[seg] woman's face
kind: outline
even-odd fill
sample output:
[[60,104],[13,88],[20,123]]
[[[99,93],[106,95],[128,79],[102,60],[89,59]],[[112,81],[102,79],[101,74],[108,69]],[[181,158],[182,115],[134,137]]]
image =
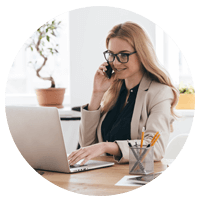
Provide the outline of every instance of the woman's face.
[[[137,53],[136,53],[129,56],[129,61],[126,63],[120,63],[115,56],[115,59],[112,63],[111,61],[111,66],[112,66],[116,74],[118,79],[132,80],[137,79],[140,77],[141,77],[142,71],[141,63],[138,58]],[[117,54],[121,52],[126,53],[131,53],[135,51],[135,49],[126,41],[122,39],[118,38],[112,38],[109,40],[108,49],[108,50],[114,54]]]

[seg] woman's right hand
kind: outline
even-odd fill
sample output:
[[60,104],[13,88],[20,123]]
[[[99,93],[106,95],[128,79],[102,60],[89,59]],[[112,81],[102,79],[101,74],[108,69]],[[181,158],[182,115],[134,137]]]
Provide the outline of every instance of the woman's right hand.
[[94,77],[93,90],[92,96],[90,102],[88,106],[88,110],[93,111],[93,110],[97,110],[99,108],[102,98],[104,94],[109,88],[114,80],[115,74],[112,74],[111,78],[109,80],[105,74],[106,69],[107,70],[106,66],[108,65],[107,62],[104,62],[98,69],[96,72]]
[[114,76],[116,75],[112,74],[112,75],[110,79],[109,80],[105,74],[105,71],[107,71],[106,65],[107,67],[108,63],[106,62],[104,62],[98,69],[96,72],[94,77],[93,90],[94,93],[104,93],[108,90],[112,83],[114,79]]

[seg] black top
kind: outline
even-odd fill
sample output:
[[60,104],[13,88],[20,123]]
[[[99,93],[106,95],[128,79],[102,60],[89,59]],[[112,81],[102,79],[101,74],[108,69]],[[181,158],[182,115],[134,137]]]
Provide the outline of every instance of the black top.
[[122,85],[118,99],[113,109],[108,112],[103,122],[102,123],[101,129],[103,140],[104,141],[113,142],[116,140],[124,140],[131,139],[130,137],[130,133],[131,125],[130,125],[134,109],[135,101],[137,94],[139,84],[131,89],[130,90],[130,94],[125,107],[124,108],[124,104],[126,100],[127,92],[128,92],[125,85],[125,80]]

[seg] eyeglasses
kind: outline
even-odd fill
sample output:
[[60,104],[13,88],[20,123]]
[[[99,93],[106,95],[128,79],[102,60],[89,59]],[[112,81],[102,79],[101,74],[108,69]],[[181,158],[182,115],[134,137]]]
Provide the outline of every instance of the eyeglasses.
[[114,54],[108,51],[108,50],[104,52],[103,51],[104,56],[106,60],[106,61],[111,62],[112,62],[116,59],[114,58],[117,57],[117,60],[121,63],[127,63],[129,60],[129,56],[133,54],[137,53],[137,51],[135,51],[131,53],[122,53]]

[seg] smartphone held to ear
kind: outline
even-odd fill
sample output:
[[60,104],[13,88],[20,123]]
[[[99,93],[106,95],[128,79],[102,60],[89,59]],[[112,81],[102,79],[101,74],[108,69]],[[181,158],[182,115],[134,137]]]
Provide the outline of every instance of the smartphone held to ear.
[[108,61],[107,63],[108,63],[107,67],[106,65],[107,71],[105,71],[105,75],[106,75],[108,79],[110,79],[112,75],[112,71],[113,71],[111,66],[110,65]]

